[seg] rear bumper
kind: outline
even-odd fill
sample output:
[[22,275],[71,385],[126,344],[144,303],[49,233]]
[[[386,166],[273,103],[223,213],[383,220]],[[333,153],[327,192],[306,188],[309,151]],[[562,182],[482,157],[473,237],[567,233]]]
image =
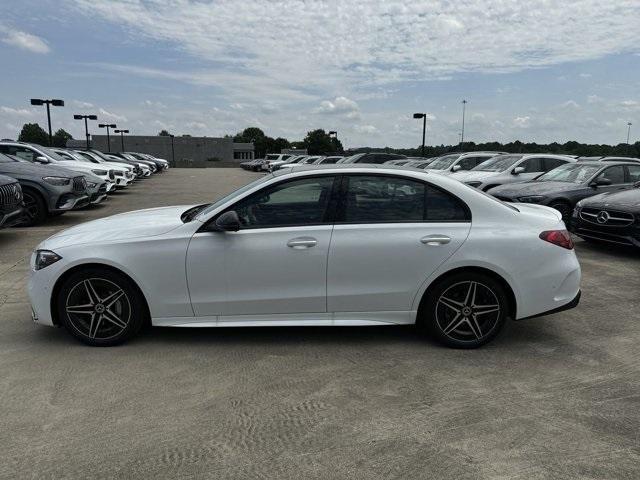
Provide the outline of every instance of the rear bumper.
[[523,318],[517,319],[518,321],[523,320],[531,319],[553,314],[568,310],[576,307],[579,303],[581,296],[581,290],[579,290],[576,296],[571,301],[566,304],[556,308],[540,313]]

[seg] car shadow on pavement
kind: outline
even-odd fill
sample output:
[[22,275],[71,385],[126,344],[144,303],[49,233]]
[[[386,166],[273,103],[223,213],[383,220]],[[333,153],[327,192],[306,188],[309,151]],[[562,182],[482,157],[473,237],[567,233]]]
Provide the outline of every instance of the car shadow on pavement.
[[628,258],[636,259],[640,257],[640,248],[636,248],[629,246],[601,243],[581,241],[577,244],[579,249],[578,253],[585,253],[597,255],[608,254],[617,257],[621,259]]

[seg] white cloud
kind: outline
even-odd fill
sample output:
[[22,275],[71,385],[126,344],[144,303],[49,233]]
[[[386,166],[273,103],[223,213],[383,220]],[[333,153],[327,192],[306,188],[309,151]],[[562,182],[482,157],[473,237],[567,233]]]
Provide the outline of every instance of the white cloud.
[[101,115],[102,116],[106,117],[113,120],[126,122],[127,121],[127,117],[115,114],[108,111],[103,108],[99,108],[99,119]]
[[27,109],[17,109],[9,107],[4,106],[0,106],[0,111],[5,114],[12,116],[25,117],[31,116],[33,112]]
[[50,52],[50,48],[45,40],[35,35],[20,31],[7,28],[3,28],[4,34],[2,41],[4,43],[21,49],[40,54],[45,54]]
[[522,117],[516,117],[513,121],[514,126],[518,127],[519,128],[527,128],[529,127],[531,122],[531,118],[528,116],[524,116]]
[[314,113],[323,114],[330,114],[341,115],[351,119],[360,118],[360,109],[357,102],[343,96],[339,96],[332,100],[325,100],[321,102],[319,107],[314,110]]
[[77,100],[73,100],[72,102],[75,107],[85,109],[92,108],[95,106],[91,103]]
[[374,134],[378,132],[378,130],[375,126],[371,125],[356,125],[353,127],[356,132],[369,135]]
[[588,73],[580,73],[579,76],[581,78],[585,78],[585,79],[593,77],[592,76],[592,74]]
[[587,96],[587,102],[590,104],[596,104],[602,102],[603,99],[597,95],[593,94]]
[[580,105],[576,102],[573,100],[569,100],[559,105],[563,108],[568,109],[576,109],[580,108]]
[[635,100],[625,100],[620,102],[620,106],[624,108],[624,109],[633,110],[640,108],[640,102],[639,102]]

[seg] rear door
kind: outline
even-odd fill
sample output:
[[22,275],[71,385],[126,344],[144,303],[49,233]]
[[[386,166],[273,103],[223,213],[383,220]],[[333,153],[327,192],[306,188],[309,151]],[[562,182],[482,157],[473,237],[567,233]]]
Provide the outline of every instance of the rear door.
[[[466,239],[471,225],[469,209],[456,197],[423,181],[400,176],[388,175],[344,175],[341,188],[341,202],[334,227],[329,253],[327,276],[327,308],[329,312],[410,312],[415,295],[422,284]],[[398,316],[400,323],[409,323],[414,319],[408,314]]]

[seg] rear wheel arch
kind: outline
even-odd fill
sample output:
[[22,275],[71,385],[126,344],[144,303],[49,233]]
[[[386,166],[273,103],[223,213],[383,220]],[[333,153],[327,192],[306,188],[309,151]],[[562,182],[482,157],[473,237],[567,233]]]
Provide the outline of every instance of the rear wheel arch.
[[56,281],[52,290],[50,301],[50,309],[54,325],[59,326],[63,325],[58,317],[58,306],[57,302],[61,287],[69,277],[76,273],[89,268],[106,270],[126,277],[131,284],[136,290],[142,300],[146,310],[145,320],[144,318],[145,325],[150,325],[151,321],[150,310],[147,298],[142,290],[134,279],[124,271],[116,267],[110,265],[98,263],[88,263],[77,265],[64,272]]
[[485,275],[491,278],[500,284],[504,288],[509,304],[509,313],[508,317],[512,320],[516,318],[517,312],[517,303],[514,291],[508,281],[502,276],[494,271],[487,268],[471,266],[469,267],[461,267],[450,270],[442,274],[430,283],[421,296],[416,319],[416,324],[419,324],[424,317],[425,303],[431,292],[443,281],[452,276],[464,273],[472,273]]

